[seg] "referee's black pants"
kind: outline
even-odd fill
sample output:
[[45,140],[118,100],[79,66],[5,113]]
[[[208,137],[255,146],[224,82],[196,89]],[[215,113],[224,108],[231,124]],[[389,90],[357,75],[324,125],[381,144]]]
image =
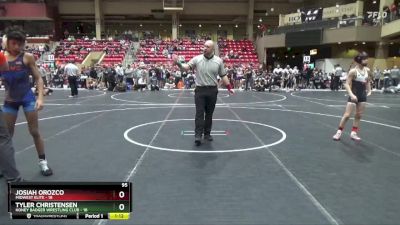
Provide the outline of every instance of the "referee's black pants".
[[17,170],[15,158],[15,151],[13,147],[12,140],[11,136],[10,136],[8,128],[4,119],[3,116],[1,109],[0,110],[0,173],[2,173],[7,180],[15,180],[19,178],[20,174],[18,170]]
[[75,76],[68,76],[68,80],[71,91],[71,96],[77,96],[78,94],[78,86],[77,77]]
[[195,103],[196,107],[195,126],[195,137],[200,138],[202,134],[206,135],[210,135],[212,126],[212,117],[215,107],[217,99],[218,90],[217,86],[197,86],[195,90]]

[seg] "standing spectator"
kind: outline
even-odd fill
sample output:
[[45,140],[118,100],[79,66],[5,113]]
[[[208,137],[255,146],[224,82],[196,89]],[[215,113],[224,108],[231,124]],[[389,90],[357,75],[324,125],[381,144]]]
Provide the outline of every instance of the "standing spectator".
[[112,67],[108,67],[107,70],[107,74],[106,72],[108,84],[108,91],[114,91],[114,89],[116,85],[116,72],[114,68]]
[[391,70],[390,72],[392,80],[392,86],[397,86],[399,84],[400,72],[400,71],[396,65]]
[[151,76],[150,83],[150,87],[151,91],[155,91],[155,90],[159,91],[158,80],[156,74],[155,74]]
[[384,6],[383,8],[383,12],[387,14],[387,16],[383,18],[384,24],[388,23],[389,21],[390,23],[391,13],[390,8],[388,6]]
[[380,79],[382,74],[380,70],[376,67],[375,68],[373,72],[374,80],[374,86],[375,86],[374,88],[378,90],[379,88],[380,90]]
[[390,70],[386,69],[385,69],[383,73],[384,75],[384,85],[383,89],[384,91],[390,86],[391,76]]
[[159,88],[163,88],[163,85],[165,84],[163,84],[165,80],[164,75],[164,70],[162,66],[160,64],[156,69],[156,73],[158,81]]
[[192,87],[195,83],[195,78],[191,71],[189,71],[187,76],[186,83],[186,89],[188,89],[192,88]]
[[131,65],[128,65],[124,72],[126,77],[126,82],[128,86],[131,85],[129,86],[133,86],[134,82],[133,79],[134,75],[134,71],[132,67],[131,69]]
[[138,83],[138,87],[140,91],[143,91],[143,89],[147,88],[147,80],[145,75],[143,73],[142,76],[139,78]]
[[94,89],[96,88],[97,90],[98,77],[97,70],[96,72],[95,67],[91,67],[89,74],[88,83],[88,88],[90,89]]
[[339,65],[341,64],[337,64],[336,63],[335,68],[333,72],[334,76],[333,77],[333,90],[339,91],[337,90],[339,90],[340,78],[342,76],[343,70],[341,66]]
[[175,80],[175,88],[178,88],[178,84],[182,79],[182,75],[180,70],[176,70],[174,74]]
[[109,77],[108,73],[112,70],[109,70],[109,66],[104,66],[102,76],[102,82],[104,83],[104,87],[108,90],[108,75]]
[[90,71],[86,67],[82,67],[81,72],[81,74],[78,80],[79,80],[80,86],[81,88],[85,88],[86,90],[87,86],[87,83]]
[[53,82],[53,87],[56,87],[61,86],[61,88],[63,88],[64,82],[64,68],[60,66],[58,66],[55,71],[54,73]]
[[251,90],[252,73],[251,69],[247,69],[245,73],[245,77],[244,75],[245,81],[245,91]]
[[[149,76],[152,81],[153,77],[156,77],[157,73],[156,72],[156,67],[155,69],[154,65],[152,65],[148,73],[149,73]],[[157,80],[156,83],[155,85],[157,85]]]
[[298,86],[299,88],[301,78],[300,73],[297,67],[298,66],[295,66],[292,71],[294,75],[294,90],[298,89]]
[[397,7],[395,3],[396,2],[393,2],[390,7],[390,21],[393,21],[397,19]]
[[47,87],[48,86],[47,77],[47,72],[43,65],[40,65],[39,70],[40,73],[44,84],[44,87]]
[[122,82],[124,79],[124,69],[122,68],[122,64],[118,64],[115,70],[116,72],[116,74],[118,78],[118,82]]

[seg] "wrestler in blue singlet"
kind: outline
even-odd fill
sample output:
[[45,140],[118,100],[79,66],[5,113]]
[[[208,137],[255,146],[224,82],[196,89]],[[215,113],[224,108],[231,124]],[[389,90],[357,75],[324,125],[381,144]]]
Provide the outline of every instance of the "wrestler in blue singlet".
[[36,100],[34,95],[31,89],[29,77],[31,73],[31,69],[23,63],[24,53],[22,53],[13,61],[8,62],[9,66],[9,70],[1,72],[2,79],[5,85],[5,99],[3,108],[3,112],[12,114],[17,115],[20,106],[22,106],[25,112],[30,112],[35,111],[35,104]]

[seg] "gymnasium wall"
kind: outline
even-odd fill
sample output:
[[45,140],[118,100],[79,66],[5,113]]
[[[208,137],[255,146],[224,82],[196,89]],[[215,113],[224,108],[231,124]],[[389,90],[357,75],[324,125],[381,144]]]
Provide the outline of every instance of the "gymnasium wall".
[[[188,15],[230,15],[247,16],[248,12],[248,2],[238,2],[233,0],[229,2],[202,1],[185,3],[184,11],[181,14]],[[111,1],[103,1],[103,12],[107,15],[140,15],[151,14],[152,9],[163,9],[162,0],[158,2],[140,1],[117,1],[113,0]],[[61,15],[94,14],[94,0],[59,0],[59,12]],[[294,11],[303,4],[295,3],[290,4],[277,2],[273,3],[269,3],[255,2],[255,10],[267,10],[270,15],[286,14]],[[276,9],[273,11],[269,10],[272,8]]]

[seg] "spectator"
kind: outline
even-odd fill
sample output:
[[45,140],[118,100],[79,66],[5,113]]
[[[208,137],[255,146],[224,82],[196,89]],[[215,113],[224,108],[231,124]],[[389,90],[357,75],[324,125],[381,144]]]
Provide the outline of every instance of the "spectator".
[[397,86],[399,84],[400,72],[400,71],[396,65],[392,68],[394,69],[391,69],[390,74],[392,81],[392,86]]
[[115,69],[118,81],[118,82],[122,82],[124,79],[124,69],[122,68],[122,64],[118,64],[116,68]]
[[379,68],[375,67],[373,72],[374,78],[374,88],[377,90],[379,90],[381,86],[380,83],[382,73]]
[[181,80],[182,82],[182,74],[180,70],[176,70],[174,73],[175,81],[175,88],[178,88],[178,84]]
[[397,7],[394,1],[390,6],[390,21],[393,21],[397,19]]
[[134,84],[134,79],[133,81],[134,75],[134,71],[132,67],[131,69],[131,65],[128,65],[126,69],[125,70],[126,82],[128,86],[133,86]]
[[174,89],[175,87],[175,80],[173,76],[169,76],[169,77],[166,82],[165,87],[167,89]]
[[143,89],[147,89],[147,80],[145,76],[146,75],[143,75],[139,78],[138,83],[138,89],[141,91],[143,91]]

